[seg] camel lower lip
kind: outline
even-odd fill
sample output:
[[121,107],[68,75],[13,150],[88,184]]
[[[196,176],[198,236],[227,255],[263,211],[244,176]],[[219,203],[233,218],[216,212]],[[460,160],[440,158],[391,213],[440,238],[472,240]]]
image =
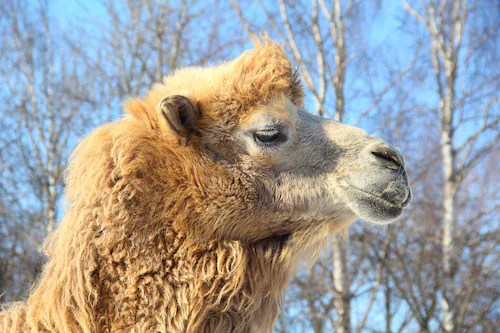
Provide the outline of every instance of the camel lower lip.
[[385,199],[380,196],[375,194],[359,188],[352,185],[350,185],[350,187],[358,192],[365,194],[363,195],[367,195],[372,199],[374,199],[381,202],[394,208],[402,208],[407,206],[409,202],[409,198],[407,198],[405,202],[401,203],[397,203],[389,201]]

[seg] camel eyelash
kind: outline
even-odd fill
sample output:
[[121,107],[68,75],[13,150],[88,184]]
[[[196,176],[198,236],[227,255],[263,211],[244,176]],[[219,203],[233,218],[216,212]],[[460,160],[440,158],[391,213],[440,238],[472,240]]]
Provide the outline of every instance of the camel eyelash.
[[258,130],[253,133],[254,141],[258,144],[262,146],[266,146],[267,147],[279,144],[284,142],[287,140],[287,136],[286,136],[281,129],[274,126],[270,126],[260,130]]

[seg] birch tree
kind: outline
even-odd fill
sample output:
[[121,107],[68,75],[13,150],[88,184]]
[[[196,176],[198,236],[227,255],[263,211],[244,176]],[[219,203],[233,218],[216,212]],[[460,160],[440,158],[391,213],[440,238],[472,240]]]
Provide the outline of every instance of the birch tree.
[[[427,31],[430,41],[429,49],[437,92],[439,98],[438,107],[441,125],[441,153],[443,166],[442,219],[442,263],[444,276],[441,305],[443,320],[443,329],[447,332],[457,332],[457,295],[458,291],[455,277],[457,272],[456,228],[457,218],[457,193],[462,182],[472,168],[488,154],[498,148],[500,114],[498,107],[500,100],[498,93],[499,75],[498,67],[494,66],[491,74],[482,81],[471,86],[469,80],[460,80],[467,77],[474,66],[473,60],[483,48],[480,41],[474,39],[479,37],[483,44],[494,36],[474,36],[471,32],[470,20],[479,19],[480,11],[489,8],[481,8],[479,2],[469,4],[466,0],[422,2],[422,8],[414,8],[407,1],[403,0],[405,8]],[[471,135],[463,128],[472,122],[478,125]],[[475,110],[471,112],[470,100],[480,97],[481,103],[474,103]],[[492,134],[494,138],[486,143],[480,138]],[[457,137],[458,132],[467,137],[459,141]],[[457,92],[461,87],[462,91]]]

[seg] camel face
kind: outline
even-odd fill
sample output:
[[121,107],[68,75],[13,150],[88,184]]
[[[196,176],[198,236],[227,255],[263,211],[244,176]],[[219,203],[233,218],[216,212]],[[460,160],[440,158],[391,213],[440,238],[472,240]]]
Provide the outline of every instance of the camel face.
[[266,191],[271,194],[273,203],[282,209],[290,210],[290,220],[301,220],[304,225],[311,221],[327,221],[340,223],[361,218],[378,223],[388,223],[398,218],[411,199],[411,195],[402,155],[396,150],[382,140],[371,136],[360,129],[312,115],[298,108],[286,98],[279,98],[263,107],[257,108],[248,119],[243,122],[235,132],[236,139],[246,154],[254,158],[253,166],[262,163],[262,167],[271,169],[273,177],[265,183]]

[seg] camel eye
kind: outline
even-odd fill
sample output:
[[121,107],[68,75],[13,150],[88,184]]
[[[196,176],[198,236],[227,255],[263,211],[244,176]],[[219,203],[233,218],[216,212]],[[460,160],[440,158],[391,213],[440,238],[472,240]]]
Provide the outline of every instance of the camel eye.
[[254,135],[255,141],[258,143],[267,145],[281,143],[285,141],[286,141],[286,136],[277,129],[275,128],[269,128],[271,129],[260,130],[255,132]]

